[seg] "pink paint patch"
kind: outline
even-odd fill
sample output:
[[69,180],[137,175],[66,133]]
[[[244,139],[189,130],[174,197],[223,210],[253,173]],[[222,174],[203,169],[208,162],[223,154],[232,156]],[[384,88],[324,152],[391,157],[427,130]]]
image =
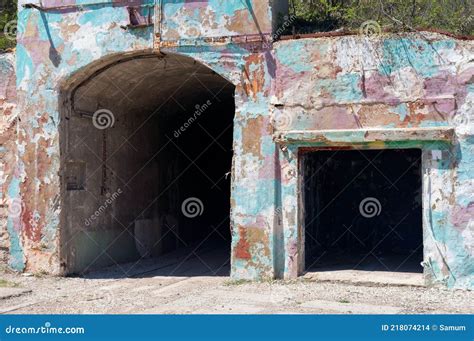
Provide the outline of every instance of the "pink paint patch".
[[472,218],[474,215],[474,202],[472,202],[466,207],[462,207],[456,206],[452,212],[452,222],[455,227],[459,229],[462,229],[467,228],[469,221],[473,219]]
[[209,0],[185,0],[184,8],[187,9],[193,10],[195,9],[206,8],[208,5]]
[[437,112],[442,113],[448,115],[452,114],[455,111],[456,107],[456,103],[454,99],[439,99],[432,103],[433,106]]
[[391,86],[391,81],[389,77],[381,74],[377,72],[372,74],[365,79],[364,86],[364,90],[367,98],[373,100],[380,101],[388,99],[393,97],[392,95],[388,94],[385,90],[386,87]]
[[460,84],[470,84],[474,83],[474,67],[472,67],[465,70],[459,75],[458,80]]
[[[309,129],[319,130],[330,129],[354,129],[358,128],[357,122],[357,118],[349,112],[346,108],[337,106],[329,106],[315,112],[311,112],[308,116],[309,120]],[[329,105],[331,103],[326,103]]]
[[43,0],[41,4],[45,7],[67,6],[70,5],[74,5],[76,4],[76,0]]
[[450,95],[455,94],[457,86],[456,85],[456,79],[452,75],[445,73],[441,73],[441,74],[432,78],[426,79],[424,85],[426,96],[431,97],[431,96]]
[[258,175],[259,180],[268,179],[272,180],[276,178],[275,177],[279,178],[280,176],[279,164],[276,160],[276,158],[274,155],[266,156],[265,157],[263,167],[260,168]]

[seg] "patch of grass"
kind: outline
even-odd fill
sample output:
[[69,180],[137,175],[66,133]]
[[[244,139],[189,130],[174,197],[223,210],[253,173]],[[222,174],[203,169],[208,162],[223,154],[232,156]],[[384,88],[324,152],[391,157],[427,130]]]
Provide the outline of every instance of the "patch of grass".
[[251,281],[247,280],[229,280],[224,283],[225,286],[235,286],[247,284],[251,283]]
[[298,278],[299,279],[290,279],[282,280],[284,279],[279,279],[265,278],[267,279],[254,280],[256,281],[248,280],[229,280],[224,283],[224,285],[229,286],[235,285],[254,284],[260,284],[279,285],[289,285],[296,284],[302,282],[302,280]]
[[43,278],[48,276],[48,272],[46,270],[42,269],[37,272],[33,273],[33,276],[37,278]]
[[17,287],[20,285],[17,283],[11,282],[4,279],[0,279],[0,288],[3,287]]

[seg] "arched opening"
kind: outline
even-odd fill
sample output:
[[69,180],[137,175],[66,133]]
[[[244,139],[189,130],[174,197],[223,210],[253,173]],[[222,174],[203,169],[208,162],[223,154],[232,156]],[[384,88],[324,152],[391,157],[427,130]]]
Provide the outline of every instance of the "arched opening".
[[[207,67],[188,57],[173,55],[140,54],[96,64],[69,80],[62,93],[61,156],[62,193],[61,236],[61,263],[65,274],[82,273],[112,265],[117,265],[129,276],[137,261],[145,259],[150,260],[177,255],[163,274],[179,275],[181,263],[193,258],[200,261],[200,269],[190,269],[185,275],[227,273],[230,250],[229,216],[230,208],[230,175],[232,164],[233,119],[235,110],[233,85]],[[130,261],[132,266],[119,266]]]

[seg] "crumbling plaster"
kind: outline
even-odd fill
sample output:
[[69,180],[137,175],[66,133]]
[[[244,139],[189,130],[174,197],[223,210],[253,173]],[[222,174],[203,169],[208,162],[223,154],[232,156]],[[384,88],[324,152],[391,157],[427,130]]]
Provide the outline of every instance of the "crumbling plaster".
[[[13,226],[7,224],[7,216],[18,213],[19,207],[18,203],[9,200],[8,189],[8,184],[12,179],[14,175],[16,160],[16,110],[16,92],[15,69],[15,61],[14,54],[10,52],[0,55],[0,135],[0,233],[0,257],[2,261],[7,261],[9,250],[15,250],[18,246],[18,241],[14,238],[14,234],[12,230]],[[10,236],[13,237],[12,241]]]
[[[180,45],[181,32],[163,20],[160,34],[177,41],[157,44],[153,27],[125,30],[120,27],[129,24],[125,6],[95,6],[74,10],[44,12],[22,8],[20,0],[18,44],[16,52],[18,133],[18,150],[15,176],[8,180],[9,197],[22,203],[20,216],[9,215],[10,239],[18,241],[18,247],[10,251],[10,266],[17,270],[61,272],[58,253],[61,236],[61,175],[59,95],[62,86],[78,72],[84,72],[91,63],[138,51],[156,53],[155,46],[169,58],[181,54],[199,61],[235,84],[234,158],[232,176],[232,279],[294,278],[304,270],[298,183],[298,147],[326,147],[344,145],[359,148],[385,148],[416,147],[423,148],[424,264],[428,283],[440,283],[449,287],[472,288],[474,271],[473,236],[474,149],[473,130],[474,70],[472,41],[462,41],[431,33],[390,34],[373,37],[351,36],[280,41],[269,47],[261,42],[229,41],[214,43],[197,38],[192,45],[187,35]],[[204,10],[207,18],[220,17],[210,24],[203,22],[200,33],[214,36],[244,35],[249,14],[240,5],[241,1],[227,1],[222,15],[207,15],[220,2],[216,0]],[[374,141],[365,140],[365,134],[353,134],[354,130],[394,128],[437,128],[455,128],[454,138],[448,141],[414,136],[398,141],[384,141],[383,133]],[[173,1],[166,13],[179,13],[181,24],[195,23],[195,11],[189,12],[191,5]],[[323,139],[279,143],[281,136],[294,131],[316,131]],[[255,12],[265,31],[271,27],[271,8],[258,5]],[[332,134],[326,130],[342,130],[352,133]],[[225,13],[230,24],[219,21]]]
[[285,271],[291,278],[303,270],[301,252],[302,235],[298,217],[298,147],[308,147],[395,148],[421,148],[423,152],[423,197],[424,271],[427,283],[442,283],[448,286],[471,287],[473,282],[472,234],[473,230],[472,145],[473,121],[473,45],[471,41],[458,41],[434,34],[414,33],[373,38],[355,36],[351,37],[311,39],[278,42],[274,48],[277,64],[271,99],[276,130],[274,134],[277,141],[281,139],[289,144],[280,155],[285,173],[282,177],[284,241],[286,256]]

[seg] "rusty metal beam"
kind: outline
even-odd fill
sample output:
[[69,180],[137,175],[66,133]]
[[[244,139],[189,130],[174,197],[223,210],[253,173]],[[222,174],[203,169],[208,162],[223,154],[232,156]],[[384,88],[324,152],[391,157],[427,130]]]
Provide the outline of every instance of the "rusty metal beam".
[[427,128],[404,128],[382,129],[372,128],[368,129],[336,130],[299,130],[276,132],[273,138],[275,142],[283,144],[308,143],[322,143],[326,145],[335,145],[360,143],[398,141],[453,141],[455,134],[454,127],[429,127]]
[[[45,12],[51,11],[74,10],[80,10],[85,7],[96,6],[127,6],[130,4],[123,2],[125,3],[119,3],[111,1],[112,2],[94,3],[76,4],[56,6],[44,7],[46,6],[31,3],[22,4],[23,8],[30,9],[34,9]],[[153,7],[153,5],[144,4],[139,7]]]
[[[343,36],[347,36],[360,35],[360,31],[348,30],[343,30],[339,31],[318,32],[299,34],[288,35],[284,35],[280,36],[278,40],[289,40],[311,38],[338,37]],[[459,35],[445,31],[436,29],[428,28],[418,28],[415,32],[429,32],[436,33],[444,35],[460,40],[474,40],[474,36],[470,35]],[[384,33],[400,33],[400,32],[388,30],[384,30]]]

